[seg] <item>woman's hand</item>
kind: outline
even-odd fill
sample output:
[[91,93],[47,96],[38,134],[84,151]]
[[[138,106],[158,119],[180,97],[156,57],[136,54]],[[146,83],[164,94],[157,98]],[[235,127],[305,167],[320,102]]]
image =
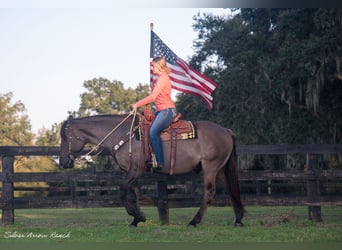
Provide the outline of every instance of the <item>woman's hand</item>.
[[131,106],[134,112],[136,112],[138,107],[136,106],[138,105],[135,104],[131,105]]

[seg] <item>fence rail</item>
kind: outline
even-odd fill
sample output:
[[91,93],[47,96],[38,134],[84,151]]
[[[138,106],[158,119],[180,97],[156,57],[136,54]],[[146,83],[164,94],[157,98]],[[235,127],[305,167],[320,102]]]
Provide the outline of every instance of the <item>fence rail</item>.
[[[14,210],[23,208],[102,207],[109,207],[122,206],[120,199],[119,187],[122,176],[121,172],[97,172],[71,171],[40,173],[22,173],[14,172],[14,156],[54,156],[59,155],[59,147],[43,147],[26,146],[22,147],[0,147],[0,155],[2,159],[2,172],[0,172],[0,181],[2,185],[0,204],[2,211],[2,224],[12,224],[14,220]],[[322,220],[321,213],[321,206],[342,205],[342,170],[327,171],[319,170],[319,154],[342,154],[342,145],[238,145],[237,150],[238,155],[248,154],[275,155],[300,154],[306,155],[306,171],[240,171],[239,176],[243,203],[247,205],[295,205],[308,206],[308,218],[317,221]],[[176,207],[188,207],[199,206],[202,198],[202,183],[201,174],[191,173],[178,176],[174,176],[146,173],[140,181],[142,190],[140,204],[144,206],[158,206],[160,221],[168,222],[168,209]],[[212,204],[218,206],[230,205],[229,197],[218,189],[218,193]],[[18,186],[23,182],[27,183],[34,182],[45,182],[47,186]],[[15,197],[15,192],[28,192],[31,195],[20,197]],[[101,155],[110,155],[107,151]]]

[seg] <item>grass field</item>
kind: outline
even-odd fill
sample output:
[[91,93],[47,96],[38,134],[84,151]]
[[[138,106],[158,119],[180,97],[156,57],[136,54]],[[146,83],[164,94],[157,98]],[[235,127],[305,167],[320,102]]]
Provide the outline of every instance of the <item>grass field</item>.
[[[247,207],[248,212],[243,221],[246,226],[239,228],[233,227],[234,217],[231,207],[209,207],[202,222],[195,228],[186,226],[197,210],[197,208],[186,208],[170,209],[170,225],[159,225],[157,208],[151,207],[142,207],[148,220],[144,223],[140,223],[138,228],[131,228],[127,226],[131,221],[131,217],[127,215],[124,208],[64,209],[47,209],[15,210],[15,225],[0,227],[0,242],[81,242],[201,242],[205,243],[210,242],[330,242],[342,242],[342,207],[322,207],[322,216],[324,221],[320,223],[314,223],[307,220],[307,207]],[[293,208],[293,214],[289,216],[289,222],[283,222],[284,216],[288,216]]]

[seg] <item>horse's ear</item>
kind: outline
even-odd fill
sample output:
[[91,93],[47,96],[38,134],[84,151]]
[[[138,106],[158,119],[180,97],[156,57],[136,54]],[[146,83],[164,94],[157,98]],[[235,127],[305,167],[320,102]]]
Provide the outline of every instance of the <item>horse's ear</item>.
[[68,116],[68,122],[71,123],[74,118],[71,114]]

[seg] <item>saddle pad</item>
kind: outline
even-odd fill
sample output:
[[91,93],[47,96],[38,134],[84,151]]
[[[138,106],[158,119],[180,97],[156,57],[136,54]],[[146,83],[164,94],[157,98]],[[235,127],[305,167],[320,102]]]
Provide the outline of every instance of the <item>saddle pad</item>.
[[[178,121],[173,123],[166,129],[162,131],[160,136],[161,136],[162,141],[167,141],[171,140],[172,136],[176,136],[175,137],[174,139],[181,140],[192,139],[196,138],[196,133],[195,128],[192,123],[191,121],[181,120]],[[146,124],[145,122],[141,122],[139,128],[139,134],[136,139],[143,141],[147,131],[144,134],[143,130],[144,131],[143,127],[149,127],[151,123],[152,122],[150,122]]]
[[168,128],[162,131],[161,136],[162,141],[167,141],[171,140],[172,136],[173,136],[177,137],[173,139],[181,140],[192,139],[196,138],[196,134],[195,129],[191,121],[181,120],[180,120],[176,122],[171,124]]

